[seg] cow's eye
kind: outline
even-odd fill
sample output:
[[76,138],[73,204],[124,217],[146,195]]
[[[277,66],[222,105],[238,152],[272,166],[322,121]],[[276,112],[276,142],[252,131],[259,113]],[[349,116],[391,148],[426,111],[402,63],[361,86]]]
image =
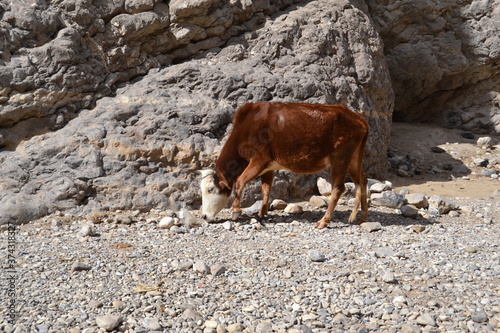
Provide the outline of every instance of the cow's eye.
[[213,193],[215,189],[214,187],[210,187],[209,189],[208,187],[208,193]]

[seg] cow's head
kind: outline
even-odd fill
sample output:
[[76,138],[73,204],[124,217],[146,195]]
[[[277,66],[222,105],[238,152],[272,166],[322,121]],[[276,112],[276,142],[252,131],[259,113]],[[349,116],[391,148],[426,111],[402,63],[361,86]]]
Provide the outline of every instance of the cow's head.
[[209,221],[213,220],[216,215],[225,207],[230,197],[231,189],[224,178],[221,180],[214,170],[202,170],[198,172],[203,176],[201,182],[202,204],[202,210],[203,218]]

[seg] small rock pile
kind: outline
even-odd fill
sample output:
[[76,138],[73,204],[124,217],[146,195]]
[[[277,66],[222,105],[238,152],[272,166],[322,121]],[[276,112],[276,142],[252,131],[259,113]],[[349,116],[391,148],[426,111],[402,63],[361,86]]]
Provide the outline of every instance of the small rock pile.
[[[419,193],[410,193],[408,189],[404,189],[399,193],[394,192],[392,183],[388,181],[383,182],[369,178],[368,184],[369,204],[376,207],[384,207],[394,209],[405,217],[416,219],[420,218],[427,219],[432,219],[444,214],[448,214],[453,217],[459,216],[461,208],[448,199],[438,195],[430,196]],[[317,182],[318,190],[322,196],[312,196],[309,202],[312,205],[319,208],[327,206],[331,189],[331,184],[325,179],[320,177]],[[354,197],[355,183],[346,182],[346,191],[341,199],[341,203],[347,204],[351,206],[354,204]],[[467,210],[466,206],[463,210]]]

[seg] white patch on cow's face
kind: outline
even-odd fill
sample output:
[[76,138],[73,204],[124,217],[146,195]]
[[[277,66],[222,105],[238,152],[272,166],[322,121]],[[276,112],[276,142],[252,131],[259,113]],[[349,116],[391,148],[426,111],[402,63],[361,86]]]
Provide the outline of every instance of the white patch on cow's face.
[[205,219],[209,221],[213,220],[218,213],[225,207],[229,199],[229,196],[220,193],[219,188],[215,185],[214,178],[215,172],[212,170],[202,170],[200,172],[202,176],[201,186],[202,198],[202,213]]

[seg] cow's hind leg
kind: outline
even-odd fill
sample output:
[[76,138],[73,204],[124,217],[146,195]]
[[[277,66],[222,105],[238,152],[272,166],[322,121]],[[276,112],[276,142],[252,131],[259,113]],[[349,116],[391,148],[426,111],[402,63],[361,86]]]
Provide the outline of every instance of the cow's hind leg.
[[232,211],[233,209],[232,218],[233,220],[237,219],[241,214],[241,196],[244,188],[246,184],[257,177],[264,169],[265,164],[261,163],[255,162],[255,160],[251,160],[249,164],[245,169],[241,175],[237,179],[235,185],[235,196],[232,203]]
[[262,196],[263,194],[262,204],[261,208],[258,214],[260,218],[261,217],[265,216],[268,212],[269,202],[271,189],[274,176],[274,171],[269,171],[261,175],[262,187]]
[[355,223],[358,209],[361,204],[361,216],[357,223],[360,224],[366,221],[368,216],[367,191],[367,179],[364,173],[362,165],[364,142],[362,142],[354,154],[350,162],[348,169],[349,174],[354,182],[356,186],[355,190],[356,194],[355,204],[349,218],[349,223]]
[[[355,204],[349,218],[349,223],[353,223],[360,224],[366,221],[368,216],[367,193],[367,180],[361,167],[357,167],[353,168],[349,167],[349,174],[353,180],[356,186],[355,190],[356,194]],[[360,219],[355,223],[358,210],[361,204],[361,210],[362,210]]]
[[347,163],[343,162],[342,163],[342,159],[331,157],[330,159],[331,177],[332,189],[330,201],[327,209],[323,218],[314,225],[319,229],[324,229],[329,223],[333,214],[335,208],[340,197],[345,189],[344,181],[347,170]]

